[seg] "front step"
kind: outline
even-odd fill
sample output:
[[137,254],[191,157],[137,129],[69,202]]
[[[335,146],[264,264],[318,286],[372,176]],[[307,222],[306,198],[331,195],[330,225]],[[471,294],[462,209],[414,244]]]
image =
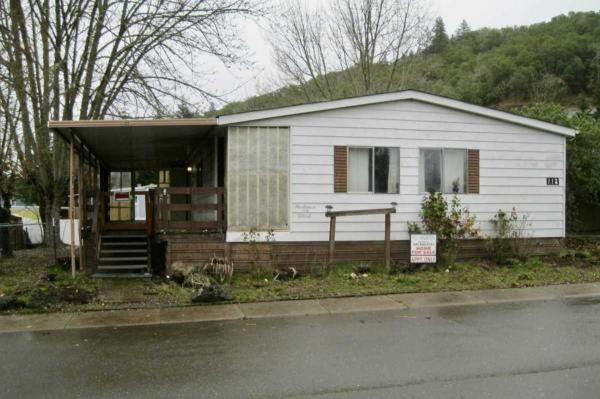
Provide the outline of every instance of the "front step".
[[148,278],[152,277],[151,274],[147,273],[148,272],[142,273],[113,273],[99,272],[94,274],[93,273],[92,277],[97,278]]
[[107,270],[120,271],[139,270],[146,270],[148,265],[142,264],[139,265],[106,265],[100,266],[99,265],[98,270],[102,271]]
[[99,260],[98,271],[92,277],[104,278],[108,277],[115,278],[150,277],[149,270],[150,259],[148,237],[138,233],[123,233],[119,234],[109,233],[101,236],[101,244],[99,254]]

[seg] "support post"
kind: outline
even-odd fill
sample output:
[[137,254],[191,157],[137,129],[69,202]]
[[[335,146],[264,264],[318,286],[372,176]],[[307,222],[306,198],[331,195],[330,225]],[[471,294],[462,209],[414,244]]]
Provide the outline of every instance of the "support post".
[[335,247],[335,231],[336,217],[369,215],[384,214],[385,216],[385,240],[384,244],[385,248],[385,264],[386,270],[390,271],[391,263],[391,213],[396,213],[396,203],[392,202],[393,208],[375,209],[352,210],[342,211],[332,211],[332,206],[326,206],[327,210],[325,216],[330,218],[329,255],[329,265],[331,269],[335,261],[334,257]]
[[387,272],[390,273],[391,259],[391,243],[390,239],[391,235],[391,214],[386,212],[385,217],[385,267]]
[[77,179],[78,185],[78,196],[79,228],[79,256],[80,268],[86,271],[85,252],[84,233],[87,226],[87,199],[85,187],[87,183],[85,177],[85,160],[83,150],[80,146],[80,151],[78,157],[78,175]]
[[330,269],[330,270],[334,270],[335,254],[335,238],[336,220],[336,216],[331,216],[330,219],[329,245],[329,254],[328,261]]
[[74,169],[74,154],[75,150],[73,137],[71,137],[70,148],[69,173],[69,208],[70,230],[70,244],[71,266],[71,272],[73,277],[75,277],[76,271],[75,245],[74,232],[74,210],[75,206]]

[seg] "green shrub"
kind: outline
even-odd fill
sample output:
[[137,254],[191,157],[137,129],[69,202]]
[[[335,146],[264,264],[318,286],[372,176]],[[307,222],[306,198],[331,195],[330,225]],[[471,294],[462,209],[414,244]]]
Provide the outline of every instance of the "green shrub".
[[462,207],[459,198],[455,195],[449,205],[443,194],[439,193],[431,193],[422,200],[420,215],[421,223],[409,223],[408,229],[410,234],[416,234],[423,233],[434,234],[437,236],[438,256],[438,264],[443,265],[451,264],[455,261],[458,242],[459,239],[478,237],[480,234],[479,230],[475,227],[476,217],[470,214],[468,208]]
[[511,258],[516,258],[522,261],[526,260],[531,254],[531,248],[526,239],[526,229],[529,224],[527,215],[523,215],[519,216],[515,208],[508,213],[500,209],[490,221],[494,229],[495,234],[487,238],[487,248],[491,259],[498,264],[508,264]]

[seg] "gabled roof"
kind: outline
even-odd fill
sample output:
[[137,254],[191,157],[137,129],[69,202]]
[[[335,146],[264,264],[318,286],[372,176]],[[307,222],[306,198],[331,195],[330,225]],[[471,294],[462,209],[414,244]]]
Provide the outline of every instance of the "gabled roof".
[[464,102],[441,96],[414,90],[406,90],[395,92],[362,96],[343,99],[290,106],[218,116],[218,125],[226,125],[244,123],[254,121],[310,113],[352,107],[404,100],[414,100],[491,118],[533,128],[570,137],[577,135],[577,130],[539,120]]

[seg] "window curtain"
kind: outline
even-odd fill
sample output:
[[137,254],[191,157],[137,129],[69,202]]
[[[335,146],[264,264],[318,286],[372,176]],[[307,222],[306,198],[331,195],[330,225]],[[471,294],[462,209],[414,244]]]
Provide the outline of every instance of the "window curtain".
[[456,149],[443,149],[444,174],[443,191],[445,193],[466,193],[466,150]]
[[389,160],[388,183],[388,193],[392,193],[396,194],[399,193],[399,175],[400,171],[399,150],[398,148],[389,148]]
[[441,149],[420,149],[420,192],[441,192]]
[[348,192],[367,192],[371,191],[370,183],[371,177],[371,154],[372,150],[369,148],[349,148],[348,155]]

